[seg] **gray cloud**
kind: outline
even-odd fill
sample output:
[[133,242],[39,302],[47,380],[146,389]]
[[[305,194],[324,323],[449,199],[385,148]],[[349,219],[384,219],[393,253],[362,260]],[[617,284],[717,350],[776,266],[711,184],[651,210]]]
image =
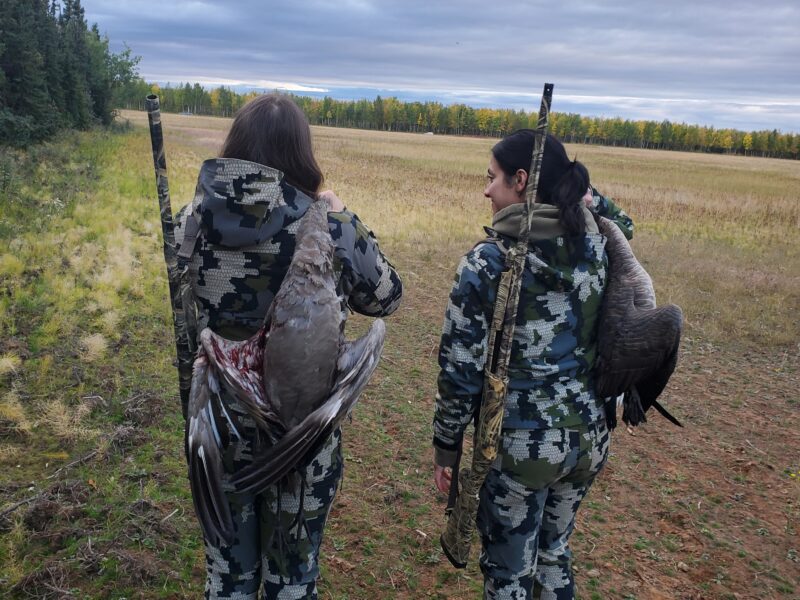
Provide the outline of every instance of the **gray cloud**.
[[435,99],[534,109],[544,80],[556,82],[555,109],[589,114],[693,122],[750,129],[771,128],[800,132],[800,34],[800,6],[792,0],[768,0],[756,3],[737,0],[673,1],[629,0],[612,4],[588,1],[565,3],[514,0],[441,2],[413,0],[298,0],[217,2],[181,0],[160,3],[111,0],[83,0],[87,17],[109,35],[116,50],[125,42],[141,57],[140,72],[146,79],[159,81],[270,82],[334,89],[340,87],[409,91]]

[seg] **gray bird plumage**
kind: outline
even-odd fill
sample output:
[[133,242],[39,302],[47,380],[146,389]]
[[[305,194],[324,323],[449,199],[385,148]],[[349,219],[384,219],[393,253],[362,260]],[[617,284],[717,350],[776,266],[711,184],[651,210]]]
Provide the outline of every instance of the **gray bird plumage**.
[[[271,305],[261,329],[249,339],[239,342],[227,340],[206,329],[200,335],[201,347],[195,364],[186,434],[186,448],[194,506],[206,536],[217,545],[231,543],[233,526],[224,491],[259,493],[291,472],[305,456],[326,440],[350,412],[378,364],[385,334],[385,325],[376,319],[366,335],[352,343],[343,338],[344,320],[333,267],[334,246],[328,228],[327,203],[318,200],[309,208],[298,229],[294,255],[282,284]],[[237,425],[220,399],[220,387],[234,395],[260,429],[266,433],[271,445],[247,467],[235,473],[223,473],[220,448],[227,444],[225,428],[216,425],[222,423],[235,430]]]
[[301,222],[297,235],[297,244],[291,264],[271,307],[267,320],[269,324],[269,334],[264,352],[264,378],[265,390],[270,403],[288,429],[296,425],[329,395],[336,372],[343,318],[340,299],[337,295],[333,272],[333,260],[334,244],[328,231],[327,212],[314,209],[325,202],[313,205]]
[[596,365],[596,391],[601,397],[610,398],[606,411],[610,427],[616,426],[615,398],[623,394],[623,421],[628,425],[634,426],[646,421],[646,412],[652,406],[675,425],[682,426],[657,400],[665,387],[676,365],[682,327],[682,313],[679,307],[671,304],[657,307],[651,278],[636,259],[627,240],[617,226],[611,221],[602,217],[597,220],[600,230],[607,238],[606,249],[609,259],[608,281],[604,296],[598,332],[598,357]]

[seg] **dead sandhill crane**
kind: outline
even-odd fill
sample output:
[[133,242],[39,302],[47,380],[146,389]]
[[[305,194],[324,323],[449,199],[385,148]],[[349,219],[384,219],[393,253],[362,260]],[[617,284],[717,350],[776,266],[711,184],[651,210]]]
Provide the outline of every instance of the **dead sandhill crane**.
[[[233,526],[225,491],[259,493],[291,472],[306,455],[325,441],[352,409],[378,363],[385,335],[385,325],[376,319],[366,335],[352,343],[343,338],[344,321],[333,268],[334,246],[328,229],[326,201],[316,201],[303,218],[297,233],[297,244],[289,269],[259,331],[249,339],[239,342],[226,340],[206,328],[201,334],[201,346],[195,363],[189,403],[186,443],[190,482],[195,509],[206,537],[216,544],[232,542]],[[225,422],[235,429],[235,424],[220,396],[220,390],[233,394],[270,441],[270,446],[247,467],[235,473],[224,473],[220,450],[228,443],[226,427],[217,425]]]

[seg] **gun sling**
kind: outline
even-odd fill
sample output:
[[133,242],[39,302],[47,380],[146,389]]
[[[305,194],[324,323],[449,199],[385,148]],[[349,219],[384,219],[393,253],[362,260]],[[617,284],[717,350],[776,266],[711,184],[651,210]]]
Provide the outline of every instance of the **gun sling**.
[[446,512],[447,524],[440,540],[444,552],[455,568],[464,568],[467,564],[478,508],[480,488],[499,452],[508,382],[508,372],[521,286],[528,249],[528,240],[541,167],[552,97],[553,84],[545,83],[526,190],[526,218],[522,219],[518,241],[505,255],[506,267],[501,276],[489,331],[482,400],[476,420],[471,466],[460,470],[461,447],[453,474]]

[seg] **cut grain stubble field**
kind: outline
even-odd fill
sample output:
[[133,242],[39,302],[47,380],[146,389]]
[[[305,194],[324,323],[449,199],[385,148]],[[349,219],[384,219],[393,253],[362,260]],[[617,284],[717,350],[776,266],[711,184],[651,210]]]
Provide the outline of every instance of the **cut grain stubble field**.
[[[568,148],[590,167],[595,185],[627,210],[638,224],[633,248],[653,276],[661,302],[677,302],[686,312],[685,352],[665,401],[681,412],[690,432],[673,432],[657,419],[636,438],[618,435],[614,459],[589,500],[595,507],[581,516],[588,524],[577,533],[578,566],[584,542],[608,549],[592,562],[610,575],[595,582],[598,591],[621,590],[645,597],[655,589],[684,589],[676,597],[696,591],[723,597],[726,592],[765,597],[791,580],[791,550],[797,546],[797,488],[783,471],[797,468],[800,440],[796,432],[798,328],[796,316],[800,297],[800,205],[793,193],[800,182],[800,164],[784,161],[580,146]],[[385,362],[359,408],[352,429],[346,432],[350,469],[326,542],[333,559],[326,573],[332,591],[350,589],[351,598],[360,596],[349,577],[338,577],[350,568],[369,571],[379,589],[412,598],[421,588],[454,597],[474,595],[479,575],[472,570],[468,583],[443,565],[436,545],[442,505],[431,505],[429,427],[436,372],[435,358],[442,315],[457,259],[481,237],[491,214],[482,193],[491,140],[321,128],[314,128],[314,139],[327,184],[372,227],[405,279],[406,297],[398,315],[390,319]],[[227,129],[226,120],[174,118],[179,133],[197,156],[212,156]],[[699,526],[702,545],[681,538],[692,527],[665,527],[670,549],[652,548],[653,522],[682,521],[684,504],[700,514],[687,516],[717,523]],[[740,470],[752,462],[777,478],[760,482],[763,498],[741,505],[748,476]],[[731,563],[776,564],[777,578],[745,576],[751,564],[739,576]],[[628,525],[615,545],[603,540],[617,525],[594,520],[612,515]],[[655,570],[629,564],[630,556],[645,551]],[[780,426],[786,436],[778,446],[768,443],[770,428]],[[785,552],[758,552],[766,537]],[[764,519],[771,527],[747,527],[746,522]],[[723,540],[712,539],[704,531],[724,530]],[[641,511],[657,497],[655,515]],[[702,510],[704,502],[717,507],[712,516]],[[453,580],[462,590],[444,591]]]
[[[798,429],[798,310],[800,303],[800,204],[794,192],[800,187],[800,165],[796,162],[586,146],[570,146],[592,173],[594,184],[632,215],[638,227],[632,246],[654,279],[660,301],[681,304],[686,316],[684,354],[664,401],[682,416],[687,428],[677,432],[655,416],[635,439],[618,432],[610,466],[588,499],[575,539],[579,581],[586,597],[772,597],[797,590],[798,484],[786,474],[797,471],[800,452]],[[391,319],[384,363],[346,431],[348,474],[328,532],[325,587],[333,597],[361,597],[380,589],[379,595],[413,597],[432,592],[441,597],[476,597],[480,576],[474,568],[465,577],[451,571],[437,549],[443,499],[436,499],[430,480],[430,426],[439,330],[457,259],[483,236],[482,226],[491,220],[488,203],[481,193],[492,140],[322,128],[314,128],[314,139],[327,184],[376,231],[384,249],[404,277],[406,296],[399,313]],[[194,133],[188,119],[180,122],[180,135],[198,144],[195,153],[212,155],[226,125],[215,119],[198,123]]]
[[[679,431],[655,416],[633,437],[617,431],[609,464],[586,500],[573,541],[580,598],[789,598],[797,594],[800,515],[800,486],[795,475],[800,467],[798,343],[800,296],[800,204],[793,194],[800,182],[800,165],[796,162],[572,145],[567,149],[588,165],[594,186],[617,201],[637,222],[633,248],[654,279],[659,301],[681,304],[687,319],[682,357],[663,401],[687,426]],[[458,258],[483,236],[482,226],[490,223],[489,202],[481,195],[492,140],[313,127],[316,149],[328,186],[375,231],[383,249],[404,278],[405,296],[400,310],[387,320],[388,334],[382,363],[345,430],[345,480],[334,507],[323,548],[322,598],[477,598],[481,577],[474,564],[465,572],[452,571],[437,546],[445,505],[432,486],[430,438],[438,340],[444,309]],[[200,162],[216,153],[231,122],[227,119],[163,115],[173,209],[191,200]],[[138,242],[158,229],[155,191],[135,186],[120,190],[118,202],[151,202],[153,214],[131,239],[136,262],[160,264],[159,245],[148,241],[149,256]],[[173,489],[187,488],[180,465],[180,430],[152,434],[176,448],[166,484]],[[184,491],[179,499],[145,495],[166,514],[179,508],[187,517],[172,524],[194,527]],[[150,185],[147,138],[140,128],[126,147],[142,154],[128,168],[143,169]],[[189,591],[199,589],[202,554],[194,549],[194,581],[184,583]],[[367,320],[353,316],[349,337],[363,330]],[[146,125],[144,113],[124,113],[135,125]],[[157,597],[156,584],[142,592],[144,597]],[[165,327],[167,315],[166,284],[162,279]],[[200,534],[196,529],[180,532],[186,540]],[[123,325],[129,313],[114,305]],[[153,295],[150,283],[137,294]],[[147,277],[164,267],[146,267]],[[164,569],[186,572],[171,562]],[[177,398],[165,410],[178,410]]]

